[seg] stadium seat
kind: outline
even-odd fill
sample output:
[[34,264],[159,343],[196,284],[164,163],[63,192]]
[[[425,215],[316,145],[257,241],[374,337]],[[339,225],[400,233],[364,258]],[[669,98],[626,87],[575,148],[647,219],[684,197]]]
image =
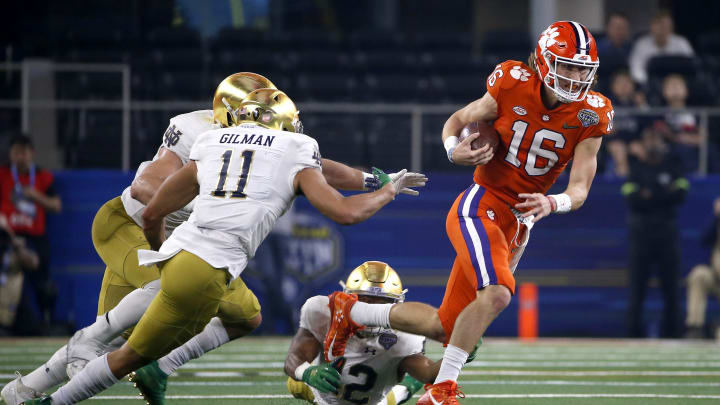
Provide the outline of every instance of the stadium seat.
[[533,51],[532,44],[528,32],[517,30],[493,30],[486,32],[481,44],[481,51],[483,55],[494,55],[498,63],[510,59],[514,60],[525,61],[531,51]]
[[200,36],[196,30],[186,27],[160,27],[151,32],[147,37],[149,47],[153,49],[182,48],[200,48],[202,44]]
[[680,74],[686,77],[691,77],[697,75],[699,72],[700,68],[698,59],[686,56],[657,56],[652,58],[648,61],[647,68],[648,76],[651,78],[663,78],[669,74]]
[[305,132],[317,140],[321,147],[320,151],[322,155],[351,166],[368,164],[369,146],[366,141],[367,127],[367,122],[370,115],[364,114],[320,113],[313,112],[300,114],[305,128]]
[[467,167],[453,164],[449,162],[443,146],[441,137],[444,124],[449,115],[447,114],[423,114],[422,130],[423,132],[422,137],[423,141],[422,154],[423,170],[429,170],[427,169],[446,171],[467,171]]
[[275,45],[277,50],[294,51],[304,52],[321,49],[326,50],[339,51],[343,49],[343,44],[338,34],[325,31],[290,31],[283,34],[277,34],[269,38],[271,45]]
[[482,96],[486,90],[485,81],[488,74],[482,73],[468,74],[440,77],[434,77],[432,81],[434,91],[438,101],[463,104],[467,103]]
[[413,39],[413,43],[416,49],[420,51],[429,51],[433,52],[438,51],[444,51],[469,52],[471,49],[471,36],[465,33],[449,32],[421,32],[416,34]]
[[410,167],[410,153],[411,133],[410,116],[407,114],[383,114],[374,116],[368,123],[368,134],[367,141],[369,148],[368,162],[372,162],[373,165],[392,171],[398,169]]
[[298,86],[296,92],[292,95],[288,93],[291,97],[297,101],[349,101],[353,96],[353,90],[357,87],[357,82],[353,77],[343,73],[311,73],[298,76],[297,82]]
[[276,53],[271,51],[255,49],[256,48],[245,48],[247,49],[223,50],[212,55],[212,59],[210,66],[213,70],[220,69],[234,72],[243,71],[250,71],[260,73],[270,70],[284,67]]
[[169,49],[155,50],[149,54],[154,65],[153,69],[164,71],[188,71],[201,72],[204,64],[204,54],[199,48],[167,48]]
[[390,32],[379,30],[375,31],[358,31],[354,32],[349,36],[348,43],[348,48],[359,51],[382,51],[403,50],[407,49],[406,45],[407,41],[404,35],[396,32]]
[[205,83],[200,72],[168,72],[159,72],[154,83],[154,89],[155,93],[153,99],[164,100],[185,100],[189,101],[208,100],[214,92],[214,88],[208,88],[208,84]]
[[266,42],[265,35],[263,32],[255,30],[241,29],[237,29],[230,27],[226,27],[220,29],[216,35],[209,40],[209,48],[212,53],[218,52],[224,50],[229,51],[247,48],[255,48],[264,46]]
[[720,56],[720,32],[716,31],[700,35],[697,41],[697,51],[699,55],[711,55]]
[[381,74],[401,71],[406,73],[416,70],[417,63],[416,56],[413,52],[403,51],[376,51],[359,52],[355,52],[348,67],[353,69],[359,73]]
[[462,51],[446,51],[424,52],[420,55],[419,60],[422,68],[426,73],[430,74],[451,75],[459,73],[465,73],[474,72],[481,68],[484,64],[484,58],[473,55],[468,51],[464,50]]
[[365,76],[363,82],[367,91],[366,98],[369,100],[381,100],[384,102],[418,102],[427,99],[425,91],[429,89],[429,82],[426,78],[408,74],[395,74],[373,74]]
[[[310,50],[303,52],[298,52],[291,54],[295,60],[294,67],[298,73],[337,72],[344,70],[354,65],[349,54],[345,52],[322,49],[320,50]],[[285,64],[285,58],[281,58],[281,64]]]
[[77,168],[116,168],[121,166],[121,159],[122,157],[120,153],[107,153],[108,150],[119,151],[122,149],[122,130],[121,113],[117,112],[101,111],[89,111],[86,117],[86,125],[85,136],[77,139],[77,146],[68,152],[72,161],[71,166]]

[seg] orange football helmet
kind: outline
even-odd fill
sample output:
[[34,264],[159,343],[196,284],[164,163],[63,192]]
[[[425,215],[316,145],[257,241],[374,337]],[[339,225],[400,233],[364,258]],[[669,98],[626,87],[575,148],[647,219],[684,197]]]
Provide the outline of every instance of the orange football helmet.
[[[566,103],[583,100],[593,84],[597,70],[599,66],[599,61],[595,39],[586,27],[574,21],[559,21],[552,24],[540,35],[535,51],[535,57],[538,73],[544,84],[558,96],[559,100]],[[580,69],[582,78],[578,80],[559,74],[558,69],[559,64],[564,64],[569,68]]]

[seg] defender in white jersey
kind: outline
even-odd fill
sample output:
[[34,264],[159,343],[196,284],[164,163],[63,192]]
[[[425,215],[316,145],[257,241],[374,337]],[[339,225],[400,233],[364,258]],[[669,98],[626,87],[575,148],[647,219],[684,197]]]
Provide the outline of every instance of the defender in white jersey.
[[[293,396],[321,405],[349,405],[358,403],[392,405],[404,403],[426,382],[433,382],[441,363],[433,361],[424,356],[425,337],[387,329],[377,328],[364,330],[349,339],[342,361],[322,364],[322,343],[330,325],[329,300],[327,296],[316,296],[307,300],[301,310],[300,326],[292,342],[285,364],[285,371],[289,376],[288,387]],[[359,300],[370,303],[403,302],[405,293],[399,276],[388,264],[377,261],[370,261],[362,264],[352,271],[343,286],[345,291],[358,294]],[[410,374],[402,380],[404,373]]]
[[[140,267],[137,262],[137,249],[149,247],[142,232],[141,214],[145,206],[164,179],[188,161],[190,150],[198,135],[208,130],[220,127],[214,121],[214,110],[201,110],[173,117],[161,140],[161,144],[152,161],[141,163],[131,186],[126,188],[121,195],[109,201],[100,208],[92,225],[93,244],[106,266],[98,301],[98,317],[95,323],[79,331],[44,364],[26,376],[17,378],[3,387],[2,396],[7,404],[16,405],[24,400],[38,397],[40,393],[74,376],[91,360],[103,353],[121,346],[126,339],[118,336],[124,331],[136,324],[159,290],[159,273],[157,268]],[[138,383],[145,396],[150,403],[162,404],[166,375],[181,364],[230,340],[244,336],[260,324],[259,303],[240,278],[231,287],[219,312],[224,312],[223,322],[215,321],[199,336],[195,345],[178,349],[178,353],[165,359],[163,369],[154,370],[155,381],[152,390],[143,390],[147,384]],[[219,85],[213,100],[214,109],[224,107],[220,99],[240,100],[253,90],[275,86],[266,78],[250,71],[232,74]],[[166,231],[169,235],[191,212],[191,204],[167,216]]]
[[[328,185],[320,170],[321,161],[317,144],[312,138],[292,132],[297,130],[297,111],[291,100],[281,91],[273,89],[260,89],[252,92],[237,105],[226,105],[234,127],[209,131],[199,137],[190,153],[190,162],[166,180],[154,196],[143,213],[144,233],[151,247],[160,251],[139,251],[140,264],[153,264],[162,262],[161,291],[154,299],[127,341],[120,349],[93,360],[72,380],[49,397],[25,402],[66,404],[79,402],[96,394],[117,382],[118,378],[153,360],[163,356],[189,339],[205,327],[217,311],[228,284],[240,275],[248,259],[270,229],[275,220],[287,210],[297,194],[302,192],[319,211],[339,223],[352,224],[365,220],[394,198],[409,182],[404,172],[378,191],[344,197]],[[198,197],[189,220],[178,227],[164,244],[163,218],[191,201]]]
[[[189,160],[190,149],[199,135],[205,131],[218,128],[227,123],[223,99],[238,103],[251,91],[260,88],[276,88],[273,84],[263,76],[248,71],[231,75],[219,85],[213,100],[213,110],[201,110],[172,117],[162,139],[162,143],[152,161],[143,162],[139,167],[132,185],[124,190],[121,197],[111,200],[101,208],[93,224],[93,240],[98,252],[107,265],[98,301],[98,319],[94,324],[77,332],[68,345],[61,348],[44,364],[26,376],[16,378],[2,389],[2,398],[10,405],[16,405],[24,400],[33,398],[77,373],[91,360],[103,353],[118,347],[127,339],[118,335],[135,325],[159,289],[159,274],[156,269],[138,266],[136,250],[149,246],[142,233],[142,211],[162,182]],[[258,326],[261,320],[259,302],[239,278],[232,283],[221,305],[218,315],[226,315],[211,322],[201,334],[163,359],[146,367],[132,378],[150,404],[163,404],[167,376],[184,363],[231,340],[244,336]],[[333,187],[352,190],[369,190],[381,186],[376,177],[323,158],[323,174]],[[165,218],[165,230],[168,235],[191,214],[192,204],[177,210]],[[404,189],[405,194],[415,194],[414,190]],[[422,177],[418,175],[414,178],[419,181]]]

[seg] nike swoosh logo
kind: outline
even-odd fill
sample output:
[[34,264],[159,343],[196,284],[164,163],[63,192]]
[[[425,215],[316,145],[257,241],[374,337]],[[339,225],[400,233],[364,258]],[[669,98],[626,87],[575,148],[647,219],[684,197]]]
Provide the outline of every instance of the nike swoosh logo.
[[573,126],[566,124],[568,123],[563,123],[563,129],[576,129],[580,127],[578,126]]
[[337,334],[333,337],[333,338],[329,345],[328,354],[328,361],[332,361],[336,359],[335,358],[332,353],[332,351]]
[[436,405],[442,405],[442,402],[437,402],[432,395],[432,389],[430,393],[430,398],[433,404]]

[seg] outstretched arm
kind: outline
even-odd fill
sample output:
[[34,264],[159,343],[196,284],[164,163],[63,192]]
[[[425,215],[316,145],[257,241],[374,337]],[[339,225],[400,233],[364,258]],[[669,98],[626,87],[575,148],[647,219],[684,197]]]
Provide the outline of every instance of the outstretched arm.
[[142,216],[144,232],[147,239],[152,249],[158,250],[164,240],[163,220],[166,215],[183,207],[195,198],[199,192],[199,185],[197,181],[197,167],[195,161],[190,161],[184,166],[165,180],[149,202]]
[[144,204],[148,204],[157,190],[167,177],[183,167],[181,159],[172,151],[163,147],[158,154],[158,158],[149,164],[137,178],[135,178],[131,185],[131,197]]
[[581,141],[575,148],[568,186],[562,194],[548,196],[538,193],[520,193],[519,197],[525,199],[522,203],[516,204],[515,207],[524,211],[523,217],[534,215],[533,223],[554,212],[563,213],[578,209],[583,205],[587,197],[596,172],[597,164],[596,156],[601,144],[601,137],[593,137]]
[[389,183],[378,191],[345,197],[329,185],[319,170],[312,168],[302,169],[295,177],[294,184],[296,190],[303,192],[313,206],[325,216],[342,225],[350,225],[362,222],[374,214],[385,205],[394,199],[397,193],[394,182]]
[[364,172],[350,167],[344,164],[328,159],[322,158],[322,172],[328,184],[335,189],[361,191],[366,189]]
[[[393,173],[389,173],[387,178],[383,178],[381,170],[373,168],[373,173],[366,173],[335,161],[322,158],[322,172],[328,184],[332,187],[339,190],[362,191],[375,191],[381,188],[392,179],[396,179],[400,172]],[[410,172],[405,175],[411,180],[405,188],[399,191],[401,193],[415,196],[420,195],[418,191],[411,189],[414,187],[420,187],[424,186],[427,179],[424,174]]]

